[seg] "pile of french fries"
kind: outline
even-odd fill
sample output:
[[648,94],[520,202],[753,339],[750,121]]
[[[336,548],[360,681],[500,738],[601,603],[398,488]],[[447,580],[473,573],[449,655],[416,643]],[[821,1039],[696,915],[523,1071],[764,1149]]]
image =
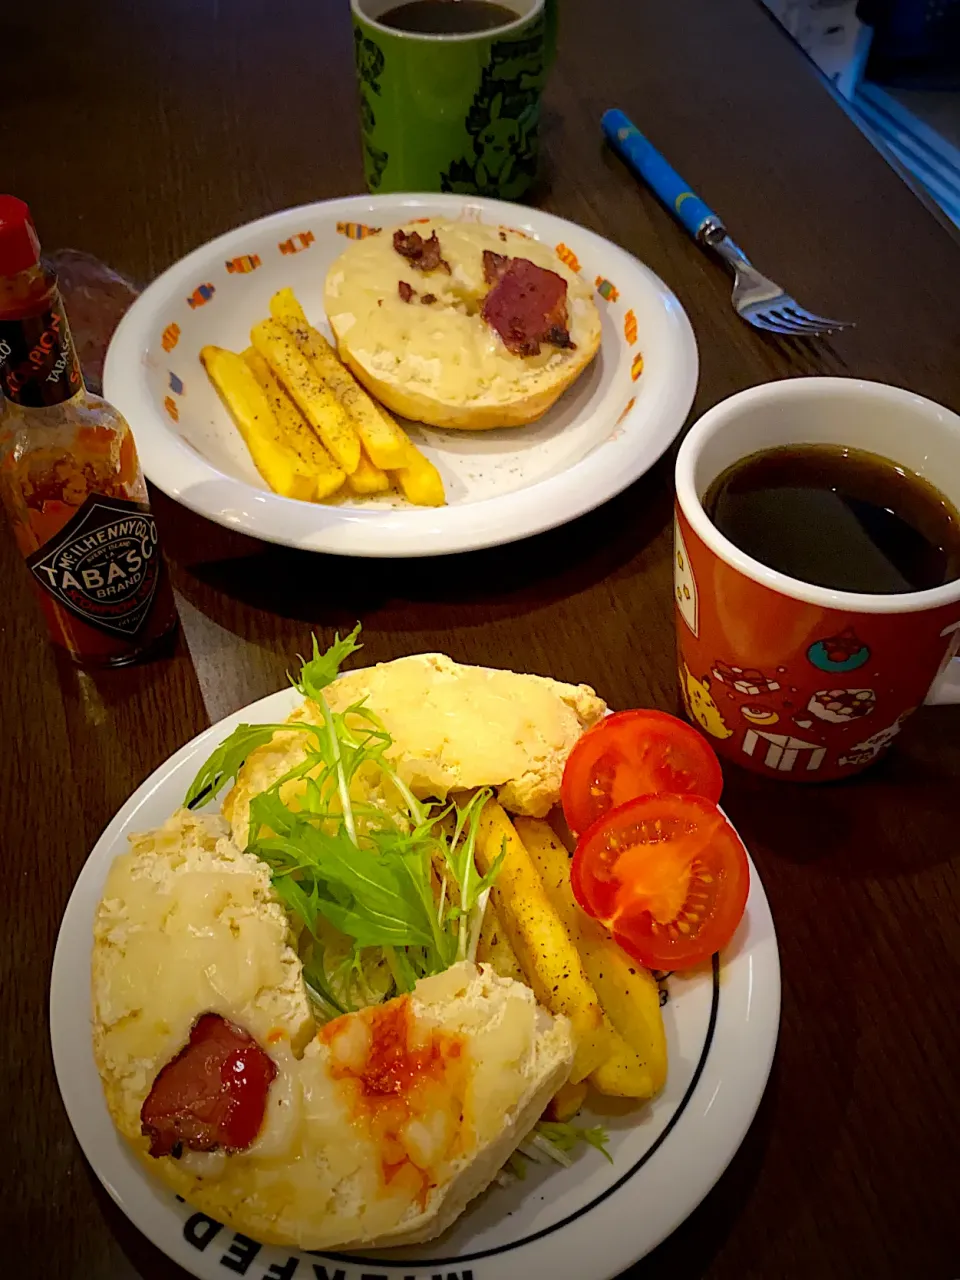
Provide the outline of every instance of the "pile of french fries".
[[201,349],[200,360],[236,424],[258,470],[272,490],[285,497],[320,502],[342,497],[383,493],[396,486],[412,505],[439,506],[446,502],[440,474],[390,415],[364,391],[321,333],[310,324],[292,289],[284,288],[271,298],[270,317],[252,327],[250,347],[240,354],[213,345]]
[[599,924],[586,915],[575,901],[570,882],[570,854],[547,822],[526,818],[511,820],[496,800],[490,800],[480,816],[475,858],[481,873],[486,874],[503,849],[505,857],[493,886],[477,956],[502,976],[525,979],[544,1008],[570,1018],[578,1045],[571,1078],[552,1102],[552,1119],[569,1120],[582,1107],[590,1084],[602,1094],[638,1099],[651,1098],[666,1082],[667,1059],[659,990],[651,973],[634,962]]

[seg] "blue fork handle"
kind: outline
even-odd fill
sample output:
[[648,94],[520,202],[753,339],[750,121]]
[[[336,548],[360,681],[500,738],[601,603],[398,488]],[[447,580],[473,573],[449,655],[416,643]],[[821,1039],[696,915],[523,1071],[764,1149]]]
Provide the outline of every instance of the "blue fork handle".
[[698,240],[707,229],[722,228],[722,222],[703,200],[692,191],[689,186],[623,112],[616,108],[605,112],[601,120],[601,127],[608,142],[637,176],[643,179],[693,237]]

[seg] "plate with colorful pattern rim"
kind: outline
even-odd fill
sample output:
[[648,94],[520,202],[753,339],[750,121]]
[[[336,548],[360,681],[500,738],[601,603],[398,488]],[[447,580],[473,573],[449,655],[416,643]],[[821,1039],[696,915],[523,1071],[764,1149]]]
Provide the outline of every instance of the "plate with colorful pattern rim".
[[[431,194],[349,197],[286,210],[237,228],[198,248],[164,272],[133,304],[112,338],[104,369],[104,393],[131,423],[146,476],[169,496],[210,519],[255,537],[308,550],[372,557],[420,556],[452,553],[508,543],[568,522],[612,498],[646,472],[679,434],[695,394],[698,372],[697,346],[688,318],[670,289],[636,258],[589,230],[535,209],[482,198]],[[468,432],[409,425],[410,434],[443,475],[449,505],[433,509],[412,507],[396,495],[316,504],[284,498],[268,490],[199,361],[199,351],[208,343],[243,351],[252,325],[267,315],[270,296],[285,285],[294,287],[311,322],[331,337],[322,306],[326,271],[350,240],[426,215],[485,222],[518,230],[552,246],[562,260],[591,283],[602,320],[601,350],[585,372],[540,421],[523,428]]]
[[236,1273],[257,1280],[522,1280],[543,1276],[555,1280],[610,1280],[649,1252],[687,1217],[717,1181],[743,1140],[761,1099],[772,1062],[779,1024],[780,986],[778,947],[768,903],[754,864],[746,913],[731,944],[710,966],[685,976],[668,975],[661,986],[669,1065],[666,1086],[652,1102],[639,1105],[600,1100],[581,1114],[583,1123],[607,1127],[611,1163],[592,1147],[581,1150],[570,1168],[530,1164],[525,1180],[489,1188],[441,1238],[427,1244],[368,1254],[305,1253],[257,1243],[191,1208],[149,1175],[114,1128],[107,1111],[92,1051],[90,976],[94,916],[112,859],[127,849],[127,836],[161,824],[180,804],[198,768],[217,745],[240,724],[281,722],[301,700],[292,688],[258,700],[207,729],[174,754],[137,789],[103,832],[79,875],[61,924],[52,970],[50,1012],[54,1066],[67,1113],[87,1160],[119,1208],[150,1241],[199,1280],[228,1280]]

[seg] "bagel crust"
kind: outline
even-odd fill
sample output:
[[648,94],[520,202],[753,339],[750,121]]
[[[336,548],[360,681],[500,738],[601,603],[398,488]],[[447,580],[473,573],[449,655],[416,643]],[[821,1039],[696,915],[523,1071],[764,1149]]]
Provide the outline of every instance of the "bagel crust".
[[[342,360],[360,381],[384,406],[404,417],[438,427],[474,430],[523,426],[541,417],[582,373],[599,350],[601,335],[600,317],[588,284],[559,259],[552,248],[515,231],[485,224],[428,219],[352,243],[331,267],[326,279],[325,305]],[[567,349],[545,342],[537,355],[514,355],[480,313],[490,286],[484,274],[483,257],[485,250],[507,258],[524,258],[566,281],[568,327],[573,346]],[[425,272],[392,247],[395,230],[419,234],[425,242],[436,233],[442,261]]]

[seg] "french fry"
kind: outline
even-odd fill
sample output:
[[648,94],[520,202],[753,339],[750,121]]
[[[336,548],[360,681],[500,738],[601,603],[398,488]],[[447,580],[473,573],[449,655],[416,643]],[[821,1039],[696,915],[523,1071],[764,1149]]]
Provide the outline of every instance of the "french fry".
[[657,985],[649,971],[634,962],[598,923],[586,915],[575,900],[570,882],[570,855],[547,823],[529,818],[516,818],[516,829],[537,870],[547,895],[575,942],[586,972],[613,1027],[632,1052],[641,1072],[622,1053],[604,1063],[590,1079],[603,1092],[622,1093],[624,1086],[632,1090],[627,1096],[648,1097],[660,1090],[666,1078],[667,1053]]
[[345,479],[345,473],[335,462],[297,408],[262,355],[251,347],[243,351],[243,357],[267,397],[283,435],[292,448],[310,465],[316,476],[315,500],[322,501],[340,489]]
[[307,317],[292,288],[286,287],[276,292],[271,298],[269,309],[272,318],[295,327],[304,329],[308,327]]
[[438,470],[412,443],[408,441],[408,450],[404,466],[397,469],[394,473],[404,495],[408,501],[415,505],[435,507],[445,505],[446,498],[442,479]]
[[349,489],[354,493],[360,495],[366,495],[385,491],[390,488],[391,480],[386,473],[372,463],[366,453],[362,451],[359,463],[356,469],[347,479]]
[[313,364],[299,348],[283,322],[271,319],[256,324],[251,331],[251,343],[268,363],[341,468],[349,475],[356,471],[360,458],[360,440],[337,397],[321,378]]
[[[311,361],[323,380],[339,400],[361,440],[367,456],[374,465],[384,471],[394,471],[405,497],[414,505],[441,506],[446,501],[442,480],[437,470],[412,443],[406,434],[385,410],[370,397],[340,360],[332,346],[318,330],[310,326],[302,307],[292,289],[286,288],[274,293],[270,303],[271,317],[286,326],[301,352]],[[354,492],[375,492],[389,486],[389,480],[386,486],[381,483],[376,490],[356,488]]]
[[488,963],[498,976],[512,979],[526,984],[526,978],[504,928],[497,909],[492,901],[488,901],[478,941],[476,960],[480,963]]
[[285,497],[310,500],[315,496],[317,484],[316,474],[307,462],[288,445],[266,395],[248,365],[240,355],[219,347],[207,346],[200,351],[200,358],[209,377],[231,415],[249,450],[255,466],[271,489]]
[[571,1121],[581,1109],[585,1101],[588,1090],[587,1081],[582,1081],[575,1084],[568,1082],[563,1085],[548,1105],[545,1113],[548,1120],[560,1123],[565,1123]]
[[650,1075],[640,1057],[616,1030],[605,1014],[604,1022],[610,1029],[612,1038],[607,1057],[589,1076],[589,1081],[600,1093],[612,1096],[640,1099],[649,1098],[656,1090],[651,1088]]
[[496,801],[489,800],[479,817],[475,856],[481,874],[487,874],[503,847],[505,856],[490,894],[523,972],[538,1001],[554,1013],[569,1016],[577,1042],[576,1055],[570,1078],[575,1084],[588,1076],[609,1056],[611,1033],[597,998],[563,924],[549,900],[532,861],[508,816]]
[[308,357],[325,383],[341,404],[358,434],[371,461],[382,470],[395,470],[405,465],[409,441],[406,435],[385,410],[370,397],[340,360],[334,349],[324,336],[308,323],[306,316],[292,289],[287,288],[276,292],[270,303],[271,317],[286,326],[301,352]]

